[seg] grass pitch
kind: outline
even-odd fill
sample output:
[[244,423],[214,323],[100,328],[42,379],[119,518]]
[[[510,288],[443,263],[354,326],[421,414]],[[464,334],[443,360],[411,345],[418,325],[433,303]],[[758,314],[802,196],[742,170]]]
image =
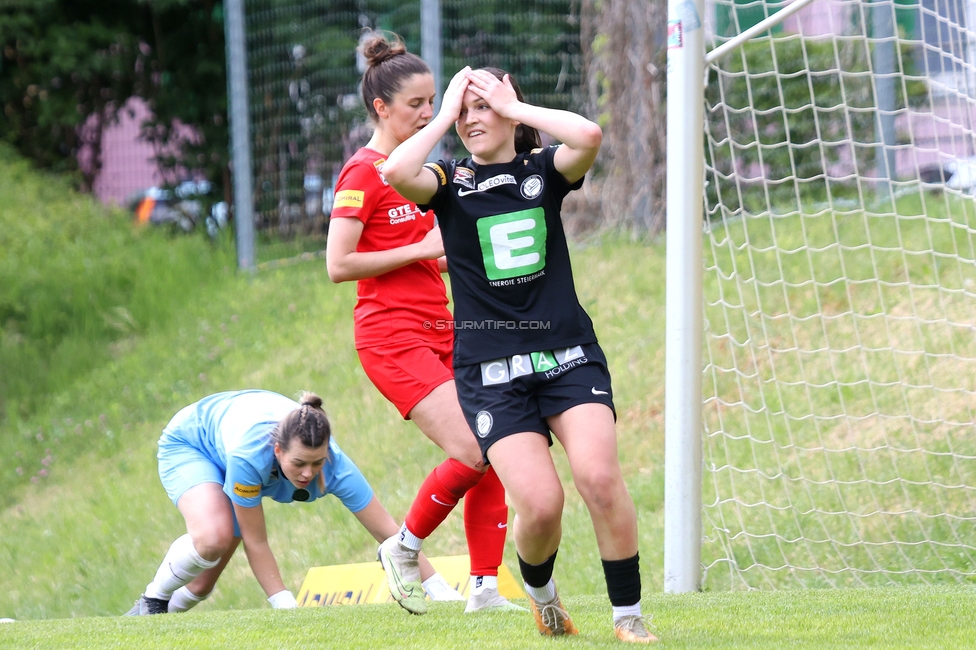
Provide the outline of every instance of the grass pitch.
[[[564,603],[581,632],[577,637],[543,638],[537,632],[528,613],[463,614],[463,603],[436,603],[425,617],[410,616],[395,605],[342,606],[281,611],[266,610],[191,612],[186,614],[136,618],[110,617],[22,622],[0,626],[0,648],[26,649],[148,648],[182,650],[239,650],[243,648],[307,649],[336,648],[372,650],[383,648],[439,650],[474,648],[485,650],[626,647],[613,637],[606,598],[592,596],[567,597]],[[954,649],[972,647],[972,613],[976,604],[976,592],[967,587],[915,587],[903,588],[720,593],[644,596],[644,610],[653,616],[652,629],[661,639],[660,648],[751,648],[755,649],[814,648]]]

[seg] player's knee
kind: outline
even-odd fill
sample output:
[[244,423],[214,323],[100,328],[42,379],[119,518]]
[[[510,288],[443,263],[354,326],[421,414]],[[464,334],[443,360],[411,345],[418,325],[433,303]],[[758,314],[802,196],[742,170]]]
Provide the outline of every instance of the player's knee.
[[540,492],[525,503],[520,504],[518,511],[519,527],[528,533],[535,535],[544,535],[556,529],[560,526],[564,500],[562,489],[558,491],[548,491],[544,494]]
[[473,436],[469,435],[450,448],[445,450],[451,458],[461,463],[470,468],[483,472],[486,468],[481,450]]
[[211,562],[218,560],[228,551],[233,541],[233,531],[225,531],[216,528],[199,533],[193,537],[193,544],[194,548],[201,558],[206,561]]
[[574,477],[574,482],[582,498],[591,509],[608,510],[615,509],[621,500],[627,498],[626,488],[619,471],[614,471],[610,468],[593,468]]

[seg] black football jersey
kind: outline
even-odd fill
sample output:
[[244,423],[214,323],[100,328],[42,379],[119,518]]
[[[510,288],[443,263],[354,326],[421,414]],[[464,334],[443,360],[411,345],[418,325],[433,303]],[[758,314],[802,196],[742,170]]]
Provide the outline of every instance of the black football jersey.
[[561,221],[561,203],[568,192],[581,186],[582,180],[571,186],[553,164],[555,146],[518,154],[511,163],[480,165],[469,158],[449,162],[441,161],[425,165],[437,175],[439,187],[427,208],[433,209],[441,227],[454,303],[455,367],[520,354],[597,342],[591,321],[577,299],[565,233]]

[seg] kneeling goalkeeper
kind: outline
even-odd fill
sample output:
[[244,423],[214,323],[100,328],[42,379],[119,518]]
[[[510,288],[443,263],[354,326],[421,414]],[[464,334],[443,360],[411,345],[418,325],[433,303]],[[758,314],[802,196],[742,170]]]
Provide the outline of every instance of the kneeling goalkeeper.
[[[303,393],[300,404],[279,394],[259,389],[213,394],[179,411],[165,428],[159,441],[158,466],[162,484],[185,520],[187,533],[173,542],[155,576],[128,615],[145,615],[185,611],[207,598],[242,540],[251,567],[273,608],[296,608],[294,595],[285,587],[268,541],[262,498],[266,496],[277,502],[312,501],[328,494],[338,497],[378,542],[397,533],[399,526],[374,495],[364,476],[332,439],[330,425],[317,394]],[[419,564],[430,596],[437,600],[463,598],[438,575],[423,556]]]

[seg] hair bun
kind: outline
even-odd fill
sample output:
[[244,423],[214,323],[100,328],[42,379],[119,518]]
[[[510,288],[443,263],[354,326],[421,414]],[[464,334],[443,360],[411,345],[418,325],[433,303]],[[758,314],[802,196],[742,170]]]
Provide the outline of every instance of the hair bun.
[[314,408],[321,409],[323,401],[317,394],[310,392],[303,392],[299,403],[303,406],[310,406]]
[[361,50],[369,66],[374,66],[382,63],[394,57],[406,53],[406,47],[398,38],[391,42],[383,35],[374,32],[363,43]]

